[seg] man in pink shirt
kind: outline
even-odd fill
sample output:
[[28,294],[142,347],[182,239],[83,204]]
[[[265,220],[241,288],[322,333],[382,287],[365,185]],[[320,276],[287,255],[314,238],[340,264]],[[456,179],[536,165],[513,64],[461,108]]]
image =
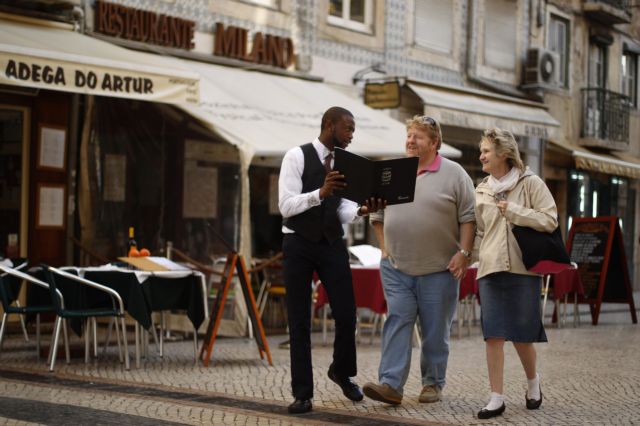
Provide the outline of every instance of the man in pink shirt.
[[440,400],[445,381],[449,349],[449,336],[458,298],[459,284],[469,264],[475,231],[474,188],[470,177],[459,164],[442,157],[438,152],[442,142],[441,126],[432,118],[417,116],[407,121],[406,155],[419,157],[414,202],[389,206],[382,212],[370,214],[370,219],[383,254],[380,267],[388,309],[388,317],[384,325],[381,362],[379,369],[379,383],[367,383],[363,388],[365,395],[372,399],[391,404],[400,404],[410,368],[412,334],[415,322],[418,318],[422,335],[421,354],[421,374],[423,387],[419,397],[419,402],[435,402]]

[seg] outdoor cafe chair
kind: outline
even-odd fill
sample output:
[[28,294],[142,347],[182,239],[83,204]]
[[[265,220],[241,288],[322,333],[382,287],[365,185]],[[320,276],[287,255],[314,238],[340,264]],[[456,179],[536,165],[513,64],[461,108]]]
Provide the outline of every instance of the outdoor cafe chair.
[[[15,304],[16,308],[21,306],[18,296],[22,282],[14,278],[10,278],[10,287],[8,295],[9,295],[11,301],[10,304]],[[19,271],[25,271],[29,263],[23,258],[8,258],[0,262],[7,266]],[[23,314],[19,317],[25,341],[27,342],[29,341],[29,337],[27,332],[25,320]],[[10,264],[7,263],[8,260]]]
[[[95,318],[100,317],[113,317],[121,321],[125,368],[129,370],[130,366],[127,340],[124,304],[119,294],[114,290],[97,283],[50,266],[43,266],[45,275],[49,284],[50,293],[57,314],[52,339],[51,350],[49,355],[50,371],[54,370],[57,353],[57,349],[61,325],[65,324],[66,320],[77,319],[84,320],[85,354],[85,363],[89,358],[89,320],[91,319],[93,326],[94,354],[96,351],[96,327]],[[86,286],[105,293],[110,297],[113,307],[105,307],[93,308],[82,306],[69,308],[65,304],[65,298],[57,286],[61,283],[56,281],[61,278],[77,282],[82,286]],[[116,326],[116,332],[120,361],[121,363],[123,356],[120,335]]]
[[45,283],[32,276],[25,273],[20,270],[26,268],[27,262],[23,262],[14,268],[0,264],[0,295],[4,312],[0,329],[0,349],[2,346],[7,320],[9,314],[16,314],[20,316],[26,341],[28,341],[24,319],[26,315],[36,315],[36,346],[38,358],[40,354],[40,313],[54,312],[54,307],[51,305],[29,306],[22,306],[16,301],[20,286],[23,281],[43,288],[49,290],[49,286]]
[[[547,301],[550,293],[554,293],[555,307],[555,311],[558,315],[557,324],[559,328],[561,324],[560,317],[559,300],[556,296],[553,287],[550,288],[550,283],[553,276],[568,269],[578,270],[577,263],[573,262],[567,264],[550,261],[542,261],[531,270],[543,274],[543,280],[544,286],[542,289],[542,293],[543,299],[541,307],[541,317],[544,319]],[[577,293],[574,293],[574,326],[580,322],[577,299]],[[566,322],[567,299],[567,295],[565,294],[563,322]]]

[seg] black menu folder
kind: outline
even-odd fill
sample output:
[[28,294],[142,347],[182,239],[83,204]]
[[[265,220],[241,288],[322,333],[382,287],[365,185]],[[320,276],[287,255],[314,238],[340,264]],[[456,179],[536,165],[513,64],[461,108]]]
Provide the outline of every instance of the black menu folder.
[[373,197],[385,199],[389,205],[413,202],[418,164],[418,157],[410,157],[382,160],[372,160],[336,147],[334,169],[344,175],[347,186],[344,190],[335,191],[335,195],[344,198],[354,201],[360,204],[364,204],[366,200]]

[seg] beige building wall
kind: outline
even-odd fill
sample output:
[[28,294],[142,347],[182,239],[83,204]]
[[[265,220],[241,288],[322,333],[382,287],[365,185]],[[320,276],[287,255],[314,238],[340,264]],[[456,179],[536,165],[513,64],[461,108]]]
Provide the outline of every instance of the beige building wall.
[[[607,75],[607,89],[618,93],[622,92],[621,85],[621,56],[623,52],[623,43],[636,43],[640,38],[640,10],[632,8],[633,18],[630,24],[603,26],[586,17],[582,10],[583,0],[548,0],[544,15],[544,25],[537,26],[535,13],[531,15],[531,47],[549,48],[548,27],[551,16],[556,15],[570,22],[570,48],[569,81],[567,88],[549,88],[544,90],[544,101],[550,112],[561,124],[561,131],[557,142],[566,145],[580,146],[582,124],[583,104],[581,89],[588,87],[588,69],[590,38],[590,32],[593,27],[605,28],[614,40],[608,48]],[[640,109],[632,108],[629,114],[629,147],[626,154],[640,158]],[[545,178],[558,181],[560,188],[566,188],[566,173],[562,166],[573,167],[572,163],[566,164],[549,161],[545,168]],[[640,251],[637,244],[633,259],[628,259],[634,266],[635,276],[631,277],[633,288],[640,289]],[[640,181],[630,178],[631,187],[636,190],[636,200],[635,211],[640,213]],[[634,241],[639,241],[640,216],[636,212]],[[560,211],[566,210],[566,199],[561,198],[557,200]]]

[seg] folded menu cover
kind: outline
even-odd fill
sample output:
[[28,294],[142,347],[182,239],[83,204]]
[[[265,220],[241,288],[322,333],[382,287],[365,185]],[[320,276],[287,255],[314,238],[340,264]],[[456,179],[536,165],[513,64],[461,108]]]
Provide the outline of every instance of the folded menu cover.
[[347,186],[344,190],[336,191],[334,195],[354,201],[363,205],[371,197],[385,199],[389,205],[413,202],[418,164],[418,157],[410,157],[382,160],[371,160],[365,157],[352,153],[340,148],[335,148],[335,156],[334,169],[344,175]]

